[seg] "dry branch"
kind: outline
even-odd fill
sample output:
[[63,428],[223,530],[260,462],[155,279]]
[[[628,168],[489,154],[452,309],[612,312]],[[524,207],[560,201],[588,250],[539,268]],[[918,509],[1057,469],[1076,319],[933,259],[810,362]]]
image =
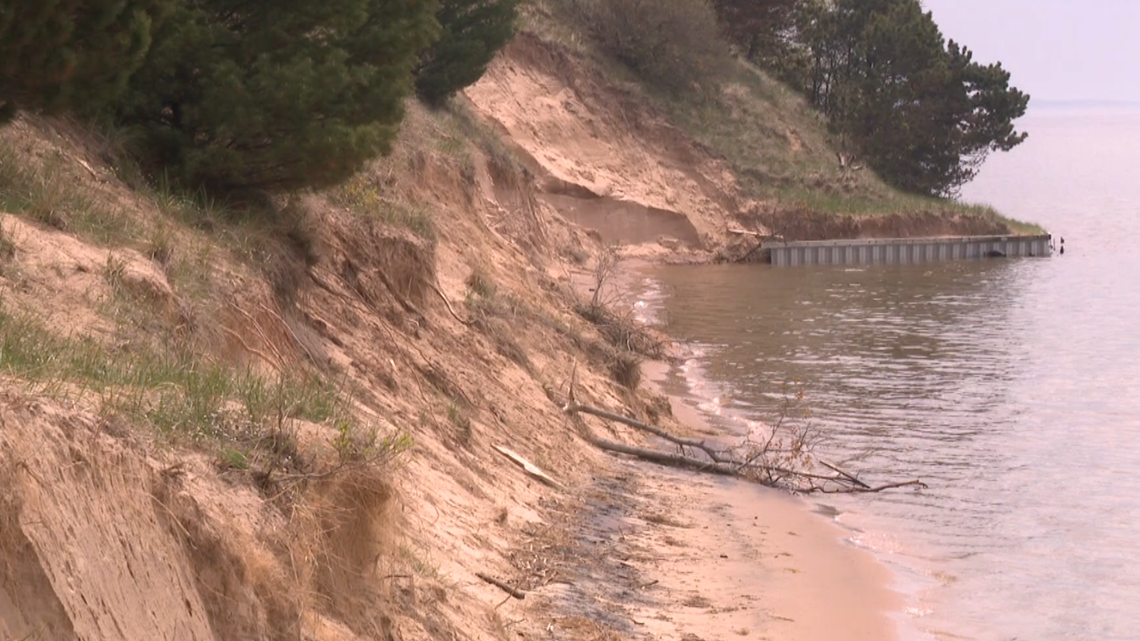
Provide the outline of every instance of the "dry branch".
[[[833,475],[812,472],[802,461],[810,460],[806,457],[810,442],[803,434],[793,437],[793,447],[790,451],[774,445],[777,433],[783,424],[782,418],[764,443],[754,443],[748,440],[739,445],[718,447],[705,441],[675,435],[657,426],[601,409],[579,403],[575,400],[572,383],[569,403],[562,409],[570,415],[587,414],[623,424],[656,436],[680,447],[681,454],[611,441],[597,436],[588,427],[582,426],[582,436],[594,446],[606,451],[634,456],[640,459],[672,467],[740,478],[761,484],[804,493],[871,493],[908,486],[927,488],[925,484],[918,480],[895,482],[873,487],[833,465],[820,461],[825,467],[835,471]],[[685,454],[685,447],[699,450],[703,457]]]
[[834,465],[817,457],[818,462],[828,468],[845,477],[858,486],[865,489],[870,489],[870,487],[857,478]]
[[755,246],[735,261],[741,263],[745,262],[755,253],[761,250],[766,242],[772,240],[784,241],[783,232],[786,227],[772,233],[764,234],[759,231],[750,232],[740,229],[729,229],[731,233],[746,235],[750,235],[758,239]]
[[514,462],[530,475],[551,487],[558,489],[562,488],[561,484],[556,481],[540,468],[512,450],[503,446],[495,445],[494,449]]
[[428,283],[431,287],[444,302],[451,316],[456,320],[465,326],[469,326],[473,324],[473,320],[466,320],[460,317],[456,312],[448,299],[439,286],[434,283]]
[[476,576],[482,580],[501,589],[506,592],[511,596],[517,599],[521,600],[525,598],[525,592],[524,592],[482,572],[476,572]]

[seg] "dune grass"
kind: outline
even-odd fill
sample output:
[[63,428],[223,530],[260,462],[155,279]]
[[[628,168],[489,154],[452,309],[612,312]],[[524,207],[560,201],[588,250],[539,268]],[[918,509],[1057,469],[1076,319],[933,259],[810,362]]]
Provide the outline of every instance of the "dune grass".
[[122,414],[166,437],[224,441],[296,418],[318,423],[353,421],[346,391],[320,376],[302,371],[270,378],[249,369],[235,369],[190,353],[165,354],[143,348],[112,348],[89,336],[59,336],[34,316],[7,311],[0,300],[0,374],[20,380],[36,392],[81,404],[97,404],[99,411]]

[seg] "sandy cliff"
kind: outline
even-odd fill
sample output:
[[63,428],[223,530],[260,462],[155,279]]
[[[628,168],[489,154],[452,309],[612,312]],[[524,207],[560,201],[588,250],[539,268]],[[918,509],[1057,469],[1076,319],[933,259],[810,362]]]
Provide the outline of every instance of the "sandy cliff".
[[[836,629],[866,630],[863,639],[890,633],[877,611],[887,602],[874,569],[792,505],[769,496],[744,516],[724,488],[603,455],[584,442],[560,410],[574,371],[580,400],[679,427],[660,393],[614,379],[625,350],[574,310],[603,242],[647,243],[634,253],[708,258],[732,243],[726,230],[757,205],[741,196],[727,165],[619,87],[608,86],[567,53],[521,36],[453,109],[433,113],[413,104],[395,152],[341,190],[280,202],[276,221],[146,188],[118,163],[114,144],[62,122],[25,119],[0,132],[6,213],[0,223],[0,639],[369,639],[832,638]],[[554,477],[557,487],[541,483],[495,448],[507,446]],[[635,433],[590,419],[597,432],[636,442]],[[478,572],[529,593],[514,601]],[[833,562],[863,568],[836,586]],[[737,528],[768,530],[769,538],[729,534]],[[821,589],[841,605],[829,620]],[[709,571],[722,574],[720,584],[701,579]]]

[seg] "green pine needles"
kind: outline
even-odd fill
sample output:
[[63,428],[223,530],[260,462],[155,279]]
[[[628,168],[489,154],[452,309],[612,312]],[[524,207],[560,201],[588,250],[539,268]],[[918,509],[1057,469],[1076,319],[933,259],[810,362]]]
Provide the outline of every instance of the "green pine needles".
[[403,99],[412,91],[412,72],[421,53],[438,33],[433,0],[175,0],[176,7],[157,32],[145,65],[133,76],[128,92],[115,111],[118,124],[138,130],[144,167],[164,168],[187,185],[218,191],[263,190],[273,191],[329,186],[345,180],[370,160],[388,151],[403,113]]
[[428,104],[438,105],[461,89],[479,80],[497,51],[505,45],[514,34],[518,6],[521,0],[441,0],[436,16],[441,26],[440,39],[423,54],[416,75],[417,94]]
[[10,120],[19,109],[50,113],[74,110],[93,112],[121,96],[131,75],[143,62],[152,41],[152,27],[168,7],[169,0],[5,0],[0,6],[0,124]]

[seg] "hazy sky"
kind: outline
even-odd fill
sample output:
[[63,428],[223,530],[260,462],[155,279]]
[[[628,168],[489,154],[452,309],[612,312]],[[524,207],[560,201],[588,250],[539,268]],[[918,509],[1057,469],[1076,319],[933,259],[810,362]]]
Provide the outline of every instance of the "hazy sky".
[[1140,0],[922,0],[947,38],[954,39],[974,51],[976,61],[983,63],[1002,62],[1004,68],[1012,73],[1011,83],[1039,100],[1081,100],[1140,101]]

